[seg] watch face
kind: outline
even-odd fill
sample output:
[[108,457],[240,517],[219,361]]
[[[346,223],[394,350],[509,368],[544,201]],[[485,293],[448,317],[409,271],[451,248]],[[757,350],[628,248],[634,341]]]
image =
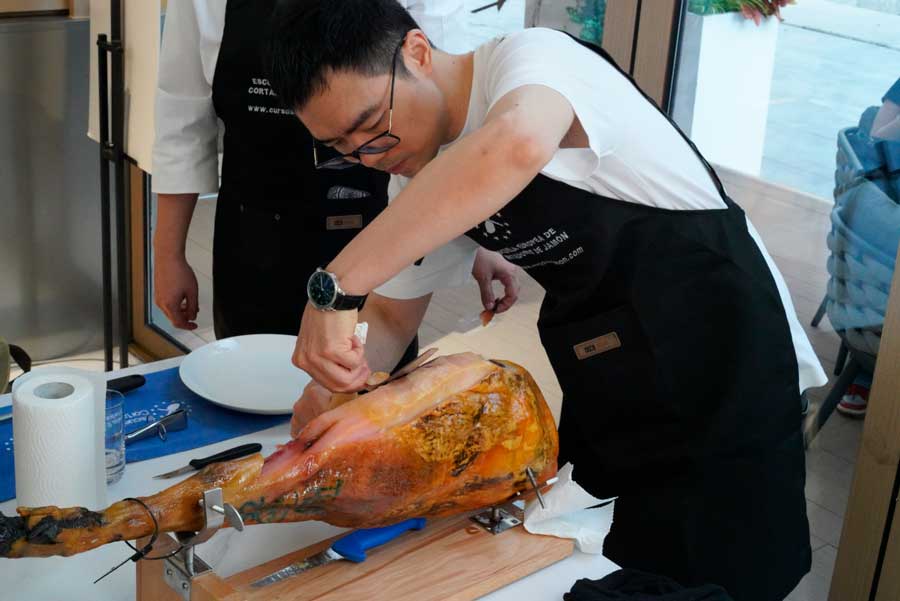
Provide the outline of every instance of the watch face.
[[336,288],[335,283],[331,275],[323,271],[317,271],[309,279],[307,290],[309,298],[313,305],[319,308],[323,308],[331,306],[336,295]]

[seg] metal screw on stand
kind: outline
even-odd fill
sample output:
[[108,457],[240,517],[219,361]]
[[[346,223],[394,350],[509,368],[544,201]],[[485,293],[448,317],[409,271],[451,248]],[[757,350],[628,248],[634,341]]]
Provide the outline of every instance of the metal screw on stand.
[[525,471],[528,478],[537,496],[537,498],[542,508],[546,507],[542,494],[538,485],[535,478],[534,473],[531,467],[527,467]]
[[221,515],[225,516],[227,522],[238,531],[243,531],[244,523],[241,514],[230,504],[224,502],[223,506],[215,505],[211,505],[210,509]]

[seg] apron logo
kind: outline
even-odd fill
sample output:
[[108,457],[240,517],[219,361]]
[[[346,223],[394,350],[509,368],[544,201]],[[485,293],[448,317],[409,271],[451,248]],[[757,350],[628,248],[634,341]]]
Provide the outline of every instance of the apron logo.
[[363,225],[363,218],[361,214],[357,214],[355,215],[332,216],[326,217],[326,230],[332,230],[362,229]]
[[510,223],[502,219],[502,213],[498,212],[490,218],[486,220],[475,229],[481,230],[482,236],[486,238],[490,238],[496,241],[505,241],[511,239]]
[[573,348],[576,355],[579,360],[583,360],[593,356],[601,354],[621,347],[621,342],[616,332],[612,332],[602,336],[594,338],[590,340],[576,344]]
[[346,200],[367,198],[371,196],[369,192],[362,190],[339,185],[331,187],[328,191],[326,197],[330,200]]

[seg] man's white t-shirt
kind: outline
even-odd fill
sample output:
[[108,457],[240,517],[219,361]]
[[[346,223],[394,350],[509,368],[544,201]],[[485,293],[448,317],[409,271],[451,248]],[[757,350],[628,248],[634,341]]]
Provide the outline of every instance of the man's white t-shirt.
[[[607,197],[668,210],[708,210],[726,207],[704,166],[668,119],[607,61],[560,32],[535,27],[492,40],[475,50],[473,81],[467,120],[460,137],[478,129],[495,103],[512,90],[527,85],[543,85],[554,89],[568,99],[588,137],[589,148],[559,150],[540,173],[550,178]],[[410,266],[376,291],[395,298],[415,298],[432,290],[436,282],[454,285],[468,278],[477,245],[463,236],[424,258],[419,266]],[[766,260],[776,282],[786,312],[798,360],[800,390],[826,384],[828,380],[797,318],[785,282],[749,220],[748,229]],[[396,176],[391,179],[390,197],[396,196],[409,180]]]

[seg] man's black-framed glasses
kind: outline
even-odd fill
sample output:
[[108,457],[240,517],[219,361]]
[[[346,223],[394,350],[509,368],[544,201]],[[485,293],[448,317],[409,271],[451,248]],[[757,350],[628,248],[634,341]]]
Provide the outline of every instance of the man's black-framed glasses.
[[394,53],[391,71],[390,98],[388,115],[389,121],[387,130],[367,141],[351,152],[319,161],[318,142],[313,139],[313,153],[315,169],[344,169],[356,166],[362,162],[361,155],[372,155],[385,153],[399,144],[402,140],[392,133],[392,123],[397,57],[405,42],[405,35]]

